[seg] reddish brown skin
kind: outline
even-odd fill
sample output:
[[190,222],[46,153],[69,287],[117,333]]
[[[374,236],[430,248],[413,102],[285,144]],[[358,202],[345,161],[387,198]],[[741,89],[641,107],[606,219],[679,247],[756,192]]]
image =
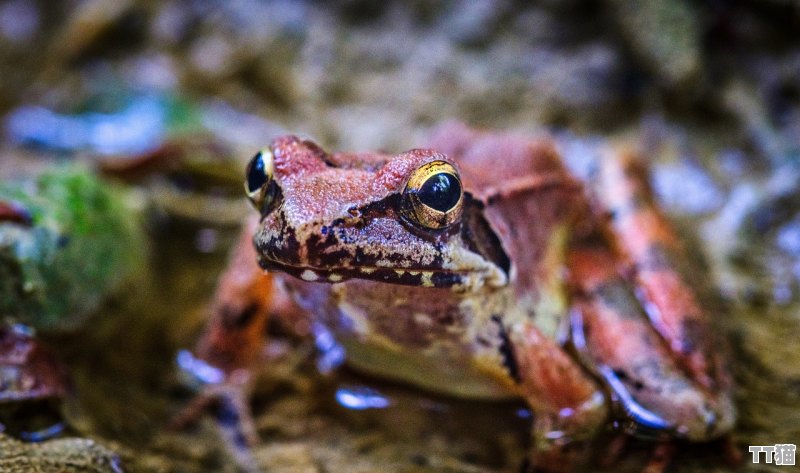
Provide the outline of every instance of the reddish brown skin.
[[[585,468],[588,457],[587,449],[590,445],[586,438],[572,438],[569,433],[585,431],[587,425],[600,425],[607,421],[607,414],[605,410],[581,406],[593,406],[597,395],[597,385],[590,379],[586,377],[584,371],[559,347],[543,336],[533,326],[525,328],[515,345],[520,372],[527,374],[521,378],[520,390],[524,398],[535,400],[548,408],[549,413],[540,411],[535,413],[533,430],[534,434],[532,441],[535,445],[531,464],[544,471],[568,471],[574,469]],[[537,432],[559,431],[565,432],[565,436],[549,440],[535,437]],[[543,348],[539,350],[524,350],[519,348],[534,344]],[[574,414],[565,416],[560,414],[566,410],[574,410]]]
[[633,269],[636,283],[642,292],[642,297],[650,303],[648,314],[654,327],[665,340],[681,365],[691,373],[693,378],[710,390],[729,389],[730,377],[718,367],[722,366],[710,349],[718,344],[706,342],[715,336],[708,317],[698,299],[697,291],[705,285],[690,270],[682,268],[689,259],[683,245],[656,204],[648,184],[646,170],[630,150],[622,151],[617,160],[606,160],[602,172],[608,191],[603,196],[604,204],[612,213],[610,238]]
[[[685,254],[668,223],[655,206],[645,176],[628,153],[614,150],[603,166],[603,180],[589,192],[565,170],[550,140],[481,132],[451,123],[434,132],[430,150],[416,149],[394,157],[376,153],[325,153],[318,145],[289,136],[272,141],[276,177],[290,206],[263,216],[257,238],[262,265],[288,270],[297,278],[304,267],[322,271],[334,261],[355,261],[347,251],[329,257],[326,247],[308,247],[305,237],[321,230],[307,223],[338,218],[337,198],[345,195],[356,211],[342,217],[347,242],[369,235],[389,252],[395,244],[410,250],[389,256],[402,269],[423,256],[430,241],[443,245],[459,244],[452,233],[440,233],[421,237],[400,224],[401,217],[390,206],[377,216],[365,215],[360,203],[378,201],[401,191],[411,171],[430,159],[450,160],[459,168],[464,187],[482,207],[481,214],[518,271],[507,284],[516,297],[540,293],[543,280],[554,271],[545,261],[546,244],[560,225],[569,224],[570,238],[564,258],[571,307],[564,319],[571,337],[565,344],[543,334],[534,322],[505,318],[504,313],[484,319],[486,326],[468,326],[476,315],[452,310],[468,295],[439,288],[404,286],[354,279],[337,284],[338,293],[328,284],[285,279],[307,310],[341,336],[349,337],[347,324],[337,328],[342,313],[337,298],[344,294],[348,303],[370,308],[369,317],[381,336],[412,351],[433,348],[449,349],[454,363],[465,360],[470,352],[454,334],[471,327],[488,340],[486,347],[511,355],[513,366],[499,366],[493,374],[510,391],[527,400],[535,414],[531,453],[536,468],[549,471],[572,471],[580,462],[575,445],[590,439],[608,421],[603,397],[624,432],[660,439],[683,438],[699,441],[717,438],[731,428],[734,414],[730,399],[730,380],[720,356],[710,356],[716,346],[708,316],[693,288]],[[251,342],[261,344],[253,334],[261,331],[268,310],[258,310],[255,330],[229,342],[222,310],[215,309],[215,318],[199,352],[209,359],[253,361]],[[257,295],[266,289],[227,291],[224,277],[215,307],[233,307],[242,302],[224,302],[232,297]],[[239,249],[235,258],[260,286],[251,251]],[[422,325],[397,313],[427,310],[431,318]],[[671,447],[663,446],[649,468],[662,470]],[[644,410],[668,427],[654,427],[639,411]],[[658,308],[658,318],[644,312],[643,305]],[[653,264],[654,249],[663,249],[664,258]],[[299,227],[306,232],[299,241],[291,241]],[[435,269],[436,261],[421,269]],[[545,434],[559,430],[561,437]]]
[[[632,292],[618,272],[619,267],[608,250],[596,246],[572,249],[568,262],[571,269],[573,288],[574,312],[582,318],[583,336],[586,340],[584,351],[585,365],[598,368],[606,367],[612,371],[627,373],[619,378],[628,391],[635,394],[637,404],[653,412],[668,413],[670,418],[679,420],[683,425],[694,422],[698,406],[702,406],[705,401],[714,402],[716,395],[703,389],[701,396],[682,381],[685,375],[678,361],[670,355],[669,350],[648,323]],[[722,432],[715,432],[713,423],[706,434],[710,438],[719,436]],[[630,426],[631,433],[637,433],[636,426]],[[664,431],[659,437],[667,438],[669,433]],[[602,372],[598,371],[598,376],[603,376]]]

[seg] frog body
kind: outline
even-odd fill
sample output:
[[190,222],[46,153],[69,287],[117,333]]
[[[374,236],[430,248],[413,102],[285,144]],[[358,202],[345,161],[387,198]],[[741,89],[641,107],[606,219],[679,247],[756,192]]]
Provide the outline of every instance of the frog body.
[[[522,397],[533,411],[532,458],[539,469],[568,470],[577,448],[611,422],[630,434],[658,440],[708,441],[729,432],[735,418],[724,361],[717,354],[711,320],[682,273],[682,246],[653,202],[645,180],[628,153],[615,152],[602,162],[598,183],[586,184],[569,174],[550,139],[483,132],[452,122],[435,130],[429,146],[395,155],[376,153],[327,153],[310,141],[292,136],[278,138],[253,158],[247,172],[246,191],[261,215],[253,239],[260,266],[273,274],[313,323],[329,332],[345,347],[349,363],[360,370],[461,397],[486,398]],[[666,282],[663,295],[654,281]]]

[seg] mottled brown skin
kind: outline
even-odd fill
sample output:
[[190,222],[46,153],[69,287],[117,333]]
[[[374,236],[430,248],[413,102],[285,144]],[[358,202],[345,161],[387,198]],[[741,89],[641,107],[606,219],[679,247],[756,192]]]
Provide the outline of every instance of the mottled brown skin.
[[715,334],[710,326],[711,322],[698,297],[698,292],[706,286],[700,273],[687,266],[689,258],[682,243],[656,205],[647,181],[647,171],[630,150],[624,150],[616,160],[607,159],[601,173],[601,179],[607,192],[600,194],[603,204],[612,213],[610,238],[633,269],[634,280],[648,304],[647,313],[653,326],[666,342],[680,364],[705,388],[712,391],[730,389],[731,382],[727,373],[720,369],[724,364],[713,359],[718,356],[717,345],[706,340]]
[[[645,179],[626,155],[610,154],[603,162],[603,179],[589,190],[567,172],[550,140],[474,131],[460,124],[446,124],[434,132],[429,149],[416,149],[394,156],[372,153],[327,153],[314,144],[292,136],[278,138],[269,146],[274,166],[270,203],[261,207],[261,219],[254,240],[262,268],[287,273],[281,280],[308,317],[328,328],[347,349],[349,363],[359,369],[450,394],[478,398],[522,397],[533,411],[532,462],[539,469],[566,472],[577,467],[582,446],[611,421],[627,433],[657,440],[684,439],[697,442],[715,439],[731,429],[735,417],[727,375],[711,335],[711,314],[702,309],[683,268],[685,257],[668,224],[654,205]],[[459,170],[464,193],[460,218],[448,228],[432,230],[409,218],[403,207],[405,187],[414,171],[433,160],[449,162]],[[657,266],[649,257],[662,249]]]

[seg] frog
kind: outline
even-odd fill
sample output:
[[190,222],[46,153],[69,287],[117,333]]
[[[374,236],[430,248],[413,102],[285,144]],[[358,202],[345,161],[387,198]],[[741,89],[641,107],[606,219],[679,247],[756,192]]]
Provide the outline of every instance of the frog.
[[376,152],[328,152],[309,139],[291,135],[279,137],[253,156],[246,169],[245,192],[259,214],[250,220],[216,291],[210,324],[193,354],[219,371],[222,386],[239,385],[259,356],[265,322],[270,316],[302,317],[316,334],[335,340],[352,369],[446,395],[483,400],[522,399],[533,413],[527,469],[531,471],[572,471],[586,467],[588,446],[604,431],[651,441],[656,445],[648,472],[663,469],[676,443],[712,441],[727,438],[736,421],[733,388],[715,308],[704,300],[705,279],[694,272],[688,250],[657,203],[641,158],[631,145],[609,142],[599,146],[596,167],[586,179],[568,169],[553,138],[543,133],[525,134],[479,130],[452,121],[435,128],[426,146],[395,154]]

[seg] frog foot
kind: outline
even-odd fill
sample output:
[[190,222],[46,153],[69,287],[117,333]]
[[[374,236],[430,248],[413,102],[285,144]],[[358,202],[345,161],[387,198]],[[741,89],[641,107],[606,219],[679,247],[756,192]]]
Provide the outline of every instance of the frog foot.
[[[617,464],[623,456],[627,448],[632,437],[627,434],[621,433],[613,437],[605,448],[605,450],[598,459],[598,465],[605,469],[610,468]],[[669,463],[672,452],[664,445],[670,445],[672,444],[659,443],[654,449],[645,467],[642,471],[649,473],[661,472]]]
[[538,451],[530,458],[526,459],[521,468],[521,473],[560,473],[578,471],[585,471],[586,465],[585,463],[587,446],[586,442],[573,442],[568,445],[551,449],[544,451]]
[[[586,442],[580,443],[572,442],[566,445],[536,452],[533,461],[527,459],[521,469],[521,473],[547,473],[577,471],[583,471],[586,465],[581,463],[587,461],[588,456],[586,451],[588,446]],[[642,473],[663,473],[670,464],[676,449],[674,444],[669,442],[663,442],[655,446],[647,462],[642,470]],[[612,439],[606,451],[598,461],[598,465],[604,469],[612,468],[618,462],[624,451],[630,437],[623,434]]]

